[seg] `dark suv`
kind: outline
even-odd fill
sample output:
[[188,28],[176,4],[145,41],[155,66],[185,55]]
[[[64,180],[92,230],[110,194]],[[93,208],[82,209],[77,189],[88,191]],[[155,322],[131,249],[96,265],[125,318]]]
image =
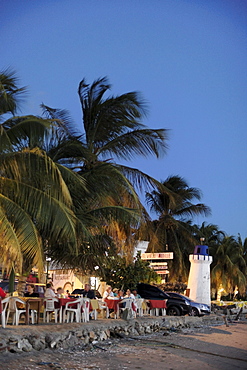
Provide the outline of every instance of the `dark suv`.
[[167,315],[176,316],[184,315],[188,314],[189,315],[191,314],[191,310],[192,308],[188,301],[184,300],[186,299],[176,297],[172,297],[167,294],[163,291],[157,287],[147,284],[143,283],[139,283],[137,286],[137,291],[140,296],[145,299],[154,300],[167,300],[166,304],[167,306],[167,310],[166,308]]

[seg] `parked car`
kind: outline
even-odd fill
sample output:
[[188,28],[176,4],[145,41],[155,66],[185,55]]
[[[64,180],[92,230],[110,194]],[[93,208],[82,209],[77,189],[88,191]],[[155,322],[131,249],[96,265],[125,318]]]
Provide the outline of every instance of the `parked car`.
[[192,308],[191,313],[192,316],[201,316],[210,314],[211,309],[209,305],[200,303],[194,301],[188,297],[178,293],[174,292],[166,292],[169,296],[174,297],[176,297],[184,299],[190,304]]
[[166,304],[167,308],[166,310],[167,314],[168,315],[175,316],[186,315],[186,314],[190,315],[191,313],[192,308],[190,304],[187,300],[183,298],[173,297],[170,296],[159,288],[151,285],[143,283],[139,283],[137,286],[137,291],[140,296],[145,299],[150,300],[167,300]]

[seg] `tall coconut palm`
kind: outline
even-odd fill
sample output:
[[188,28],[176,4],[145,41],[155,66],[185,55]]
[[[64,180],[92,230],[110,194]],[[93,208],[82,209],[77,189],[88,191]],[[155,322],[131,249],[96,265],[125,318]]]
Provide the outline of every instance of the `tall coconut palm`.
[[[98,202],[100,198],[91,196],[83,177],[76,172],[61,164],[59,160],[55,163],[46,153],[52,147],[56,146],[68,136],[66,128],[55,120],[51,119],[46,120],[38,117],[31,116],[17,117],[13,116],[1,124],[1,138],[0,154],[2,159],[0,184],[1,212],[2,249],[5,257],[4,261],[7,268],[14,266],[16,271],[21,273],[35,265],[42,271],[45,253],[64,265],[76,266],[83,261],[80,267],[87,268],[95,266],[94,262],[99,254],[104,255],[104,250],[109,244],[104,237],[99,238],[102,222],[109,223],[109,219],[116,220],[121,217],[122,222],[130,223],[135,222],[137,213],[132,209],[120,207],[115,207],[112,201],[105,202],[103,206]],[[108,166],[106,162],[101,170],[103,174]],[[127,183],[121,174],[121,181]],[[115,173],[120,177],[118,172],[115,168]],[[111,172],[113,177],[114,173],[114,167]],[[97,253],[94,251],[97,245]],[[90,243],[90,250],[87,249]]]
[[193,235],[193,227],[191,223],[193,216],[202,214],[206,215],[210,214],[210,208],[201,203],[193,204],[194,199],[201,200],[201,192],[196,188],[189,187],[186,181],[179,176],[171,176],[162,182],[164,189],[169,189],[164,191],[154,191],[146,193],[146,199],[151,211],[158,215],[158,219],[153,221],[154,237],[150,239],[149,248],[150,251],[164,251],[168,248],[174,252],[174,259],[169,268],[171,281],[181,278],[186,279],[187,277],[189,265],[188,260],[188,256],[193,250],[196,241]]
[[[64,110],[53,109],[43,105],[44,112],[47,116],[60,122],[67,128],[66,137],[55,147],[51,148],[49,155],[53,156],[54,160],[69,166],[75,170],[85,179],[89,187],[92,201],[102,206],[124,206],[130,209],[136,209],[141,217],[145,212],[136,191],[144,188],[158,186],[158,181],[136,169],[116,163],[117,160],[130,160],[136,155],[146,156],[150,154],[154,155],[158,158],[166,151],[167,131],[163,129],[150,129],[140,122],[146,114],[145,104],[138,93],[132,92],[118,96],[103,98],[110,88],[107,78],[102,78],[88,85],[84,79],[80,82],[78,92],[82,108],[82,128],[75,131],[75,127]],[[107,228],[111,236],[119,230],[116,240],[125,240],[125,246],[129,235],[133,235],[130,229],[126,234],[126,223],[118,222],[118,228],[114,220],[114,228],[107,223]]]

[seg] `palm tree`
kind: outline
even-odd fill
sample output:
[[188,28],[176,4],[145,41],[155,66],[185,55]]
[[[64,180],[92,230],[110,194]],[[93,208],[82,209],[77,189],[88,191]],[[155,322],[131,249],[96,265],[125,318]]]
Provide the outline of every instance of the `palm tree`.
[[[131,204],[126,193],[117,192],[115,188],[102,202],[103,197],[92,195],[86,186],[86,181],[78,172],[70,170],[68,162],[65,167],[57,157],[56,164],[51,157],[56,157],[56,151],[52,152],[53,147],[59,148],[60,143],[69,136],[65,126],[53,119],[47,119],[32,116],[12,117],[1,124],[1,140],[0,153],[2,162],[0,183],[1,215],[0,234],[2,231],[2,250],[5,254],[5,266],[10,269],[13,265],[21,274],[35,265],[42,273],[45,253],[64,266],[80,267],[82,270],[91,269],[98,264],[99,257],[106,257],[105,253],[112,244],[102,233],[102,223],[109,226],[111,222],[121,219],[123,224],[135,224],[139,218],[138,212],[131,208],[116,206],[116,199],[112,200],[112,194],[118,195],[119,201],[124,196],[127,204]],[[128,182],[113,166],[108,172],[112,177],[117,176],[127,188]],[[104,163],[98,168],[103,175],[107,170],[109,163]],[[52,155],[47,155],[49,150]]]
[[124,221],[113,219],[113,223],[105,222],[105,231],[117,241],[121,240],[121,248],[130,251],[134,248],[131,236],[135,235],[134,231],[138,226],[146,213],[137,194],[137,190],[150,189],[161,185],[156,180],[136,169],[116,163],[116,160],[122,160],[129,161],[136,155],[146,156],[152,154],[158,158],[166,152],[167,131],[163,129],[149,129],[140,122],[146,114],[145,104],[138,93],[132,92],[118,96],[103,98],[110,88],[107,78],[102,78],[93,82],[91,86],[86,83],[85,78],[80,82],[78,92],[82,108],[82,128],[75,131],[75,127],[65,110],[53,109],[42,104],[45,116],[60,122],[65,136],[48,151],[49,155],[56,161],[70,167],[86,180],[90,192],[88,204],[103,208],[112,207],[123,206],[130,210],[135,210],[139,215],[139,219],[129,225]]
[[246,284],[246,263],[244,259],[242,246],[237,242],[233,236],[225,236],[221,243],[217,247],[213,254],[214,260],[212,265],[211,276],[212,287],[218,290],[221,285],[228,292],[232,294],[236,286],[238,287],[240,294],[245,294]]
[[209,254],[212,255],[217,248],[219,246],[226,235],[223,231],[219,230],[218,226],[213,224],[209,224],[207,225],[204,221],[200,227],[198,225],[194,225],[194,236],[197,241],[197,244],[201,244],[200,243],[203,238],[203,243],[209,247]]
[[151,211],[156,213],[159,217],[157,220],[152,221],[154,236],[150,239],[149,248],[150,251],[164,251],[168,248],[174,252],[174,259],[169,268],[171,280],[186,279],[188,274],[189,266],[189,253],[191,253],[196,242],[193,233],[194,228],[191,223],[193,216],[201,214],[207,215],[210,214],[210,208],[201,203],[195,204],[191,203],[194,199],[201,200],[201,194],[199,189],[190,187],[184,179],[179,176],[171,176],[161,183],[167,191],[154,191],[146,193],[146,199]]
[[[54,129],[54,122],[31,116],[25,117],[11,117],[0,125],[0,148],[1,164],[0,169],[1,173],[0,182],[0,233],[1,237],[0,252],[2,253],[4,266],[9,270],[14,267],[17,272],[22,273],[35,265],[41,274],[43,270],[46,241],[50,243],[69,243],[76,250],[77,238],[78,221],[74,213],[72,200],[63,176],[71,179],[85,189],[84,183],[80,177],[67,168],[57,165],[47,156],[45,152],[37,147],[39,142],[45,141],[49,131]],[[16,99],[23,90],[18,88],[15,84],[15,79],[11,73],[9,75],[4,72],[0,74],[1,83],[0,92],[0,104],[2,113],[16,112],[19,103]]]

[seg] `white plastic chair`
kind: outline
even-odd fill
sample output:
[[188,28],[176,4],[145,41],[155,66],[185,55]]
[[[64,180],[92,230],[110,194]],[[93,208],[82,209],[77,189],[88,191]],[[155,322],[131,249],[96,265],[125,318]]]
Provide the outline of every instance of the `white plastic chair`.
[[44,301],[44,312],[43,321],[49,323],[50,321],[50,314],[54,312],[55,318],[55,323],[57,323],[58,311],[59,313],[60,308],[56,308],[55,306],[55,302],[59,302],[58,298],[45,298]]
[[26,306],[26,302],[16,297],[9,297],[9,299],[7,309],[6,323],[8,323],[8,321],[10,313],[13,314],[13,319],[12,324],[15,325],[19,325],[19,321],[21,314],[25,314],[26,316],[26,308],[22,309],[19,309],[17,305],[17,302],[23,304],[21,305]]
[[2,306],[1,320],[2,326],[4,329],[6,326],[6,313],[9,301],[9,297],[5,298],[0,300],[2,301],[0,303]]
[[89,315],[90,303],[90,299],[88,298],[84,298],[82,299],[81,316],[82,322],[89,322]]
[[[124,298],[119,302],[118,306],[119,304],[119,312],[124,312],[126,310],[128,311],[126,317],[128,319],[137,317],[136,316],[136,311],[133,310],[133,303],[136,307],[135,300],[136,299],[128,298]],[[122,307],[121,308],[120,304],[121,304],[125,305]]]
[[[75,316],[76,323],[77,322],[81,322],[81,311],[84,299],[82,298],[78,298],[80,299],[73,300],[72,302],[68,302],[66,303],[63,315],[63,321],[64,323],[66,319],[66,322],[73,322]],[[76,307],[72,307],[75,306],[76,304]]]
[[104,310],[106,314],[106,318],[110,317],[109,316],[109,309],[106,302],[104,302],[101,300],[98,301],[99,307],[99,308],[103,314]]
[[143,316],[143,305],[144,299],[142,298],[137,298],[136,297],[135,302],[137,309],[136,313],[141,317]]

